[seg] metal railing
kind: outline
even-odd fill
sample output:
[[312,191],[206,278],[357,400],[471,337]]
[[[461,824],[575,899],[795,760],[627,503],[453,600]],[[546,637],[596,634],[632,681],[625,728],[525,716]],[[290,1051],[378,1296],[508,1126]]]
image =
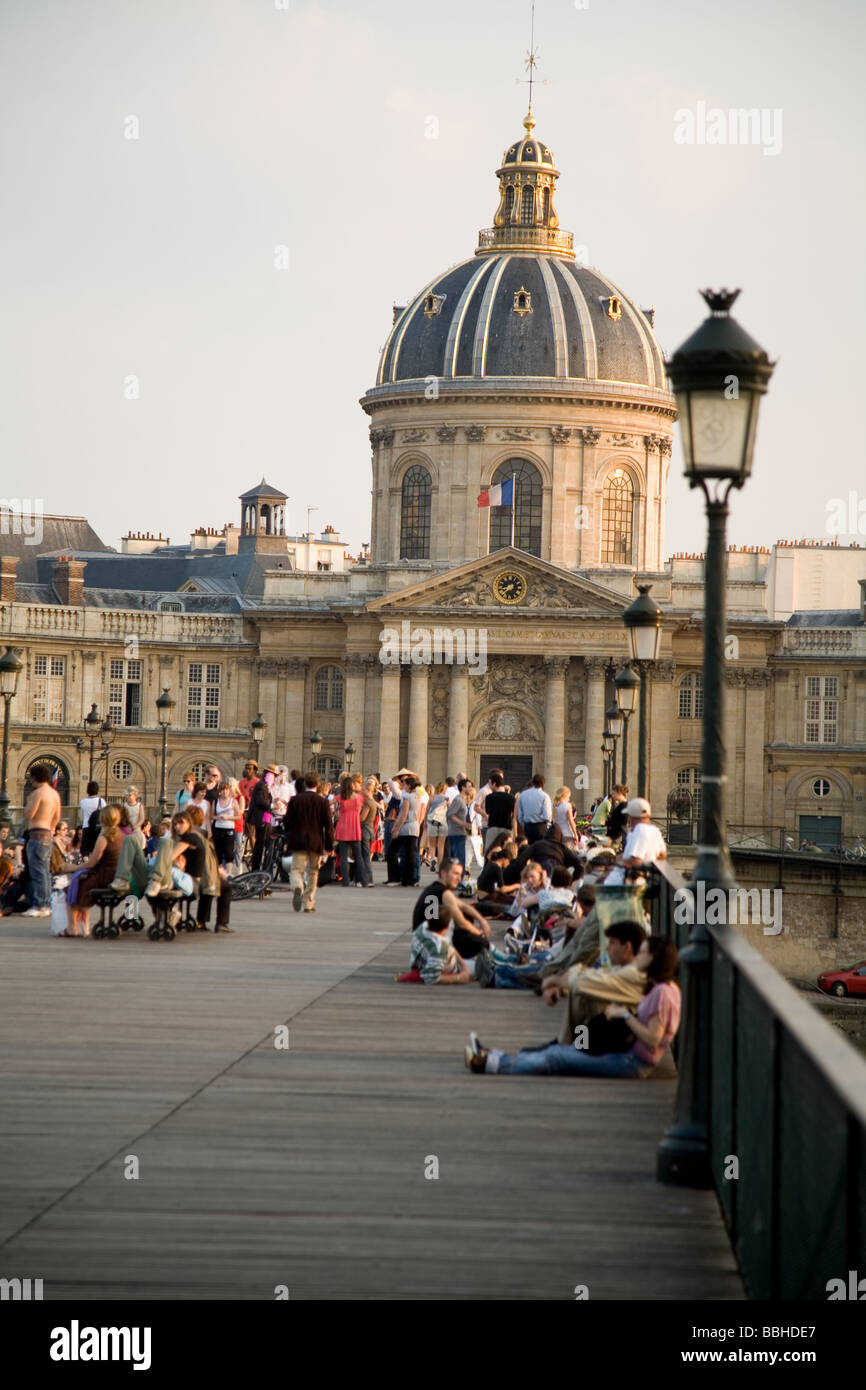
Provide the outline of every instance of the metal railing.
[[500,249],[538,247],[567,254],[573,253],[573,233],[536,226],[509,225],[480,230],[477,253],[493,249]]
[[[866,1061],[732,926],[711,926],[709,1016],[699,1020],[700,1031],[709,1030],[708,1084],[700,1077],[695,1055],[681,1057],[680,1088],[709,1086],[702,1109],[708,1118],[709,1164],[730,1238],[749,1295],[754,1299],[827,1300],[830,1279],[847,1280],[850,1269],[866,1273]],[[677,921],[675,893],[688,883],[663,860],[652,871],[646,897],[655,933],[670,935],[680,949],[687,945],[690,927]]]
[[812,841],[804,840],[796,827],[756,825],[729,825],[727,827],[727,843],[732,851],[756,850],[773,852],[800,858],[804,856],[818,856],[866,865],[866,843],[862,835],[840,835],[833,843],[821,845]]

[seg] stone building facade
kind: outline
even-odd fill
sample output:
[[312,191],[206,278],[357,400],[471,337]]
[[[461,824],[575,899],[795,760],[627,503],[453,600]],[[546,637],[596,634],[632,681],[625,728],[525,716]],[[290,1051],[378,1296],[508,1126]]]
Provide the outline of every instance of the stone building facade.
[[[336,774],[352,744],[355,768],[388,775],[405,762],[430,781],[463,770],[478,782],[498,763],[516,785],[542,770],[549,789],[569,785],[580,810],[601,790],[603,713],[613,697],[612,676],[629,655],[622,613],[645,583],[663,612],[662,650],[645,689],[650,727],[649,794],[660,820],[670,792],[699,793],[703,579],[701,556],[664,557],[664,512],[675,412],[649,310],[640,309],[600,272],[578,264],[552,204],[558,172],[530,117],[498,168],[499,194],[493,227],[481,232],[475,256],[433,279],[395,317],[375,381],[361,403],[370,420],[373,493],[370,556],[343,569],[299,570],[284,529],[286,495],[263,480],[240,498],[239,524],[202,545],[109,551],[81,519],[46,518],[46,542],[40,549],[9,533],[0,537],[0,638],[21,651],[26,666],[11,710],[9,792],[19,806],[33,761],[55,758],[67,804],[77,804],[89,772],[89,747],[76,746],[92,703],[118,727],[115,739],[96,770],[112,796],[134,781],[151,807],[159,794],[161,743],[154,700],[166,686],[176,699],[166,776],[172,794],[186,768],[212,762],[237,771],[252,749],[250,722],[261,712],[268,725],[261,752],[266,760],[307,768],[312,734],[321,736],[320,771]],[[729,554],[726,741],[729,752],[728,819],[735,828],[787,827],[803,839],[866,834],[866,634],[862,553],[857,548],[779,544],[772,549]],[[479,493],[513,478],[516,507],[478,507]],[[637,760],[637,717],[630,722],[628,771],[633,785]]]

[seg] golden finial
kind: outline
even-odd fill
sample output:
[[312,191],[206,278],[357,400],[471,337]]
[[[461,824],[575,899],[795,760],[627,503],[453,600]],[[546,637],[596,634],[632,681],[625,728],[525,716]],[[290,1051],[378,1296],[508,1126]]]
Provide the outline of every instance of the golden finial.
[[536,122],[532,114],[532,109],[530,104],[526,117],[524,118],[523,125],[527,132],[527,136],[531,136],[533,130],[536,124]]

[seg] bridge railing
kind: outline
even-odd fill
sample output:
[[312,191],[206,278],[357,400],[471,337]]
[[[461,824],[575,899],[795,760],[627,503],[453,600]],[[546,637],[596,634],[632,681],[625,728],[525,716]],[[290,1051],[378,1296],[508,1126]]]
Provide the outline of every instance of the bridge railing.
[[[731,925],[706,927],[711,938],[709,1016],[699,1023],[710,1035],[708,1076],[680,1074],[679,1087],[709,1086],[703,1112],[707,1115],[710,1168],[732,1244],[750,1297],[757,1299],[827,1300],[829,1280],[866,1279],[866,1060]],[[690,928],[678,919],[676,890],[689,885],[663,860],[653,870],[647,896],[655,933],[670,935],[681,950],[687,945]],[[678,1060],[696,1068],[696,1056]]]

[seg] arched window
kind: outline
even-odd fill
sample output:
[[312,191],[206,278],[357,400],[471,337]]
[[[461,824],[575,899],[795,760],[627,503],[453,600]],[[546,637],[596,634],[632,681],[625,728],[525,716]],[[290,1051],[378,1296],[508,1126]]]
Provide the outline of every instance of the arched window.
[[542,211],[543,223],[546,227],[549,221],[550,207],[550,188],[544,187],[542,194]]
[[399,559],[430,559],[430,540],[432,484],[430,475],[426,468],[419,465],[412,465],[403,477],[401,500],[401,526]]
[[[511,457],[497,468],[490,485],[506,482],[515,475],[514,546],[536,556],[541,556],[542,517],[542,481],[538,470],[530,461]],[[489,553],[512,544],[512,507],[491,507],[489,526]]]
[[699,767],[688,767],[679,770],[676,775],[677,787],[686,789],[690,794],[692,799],[692,820],[696,823],[700,821],[701,807],[701,794],[700,771]]
[[513,185],[509,184],[506,189],[505,200],[505,209],[504,214],[506,221],[510,223],[514,205],[514,189]]
[[684,677],[679,685],[678,700],[678,717],[682,719],[701,719],[703,714],[703,679],[701,674],[693,673]]
[[338,667],[330,666],[323,666],[316,672],[314,707],[317,711],[339,711],[343,709],[343,673]]
[[628,565],[632,563],[634,491],[630,475],[622,468],[616,468],[604,487],[603,502],[602,545],[601,563]]
[[535,191],[533,186],[528,184],[523,187],[521,206],[521,223],[524,225],[532,225],[534,221],[534,195]]

